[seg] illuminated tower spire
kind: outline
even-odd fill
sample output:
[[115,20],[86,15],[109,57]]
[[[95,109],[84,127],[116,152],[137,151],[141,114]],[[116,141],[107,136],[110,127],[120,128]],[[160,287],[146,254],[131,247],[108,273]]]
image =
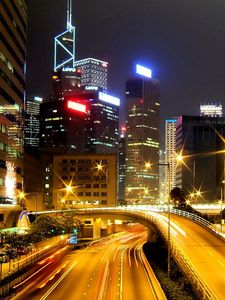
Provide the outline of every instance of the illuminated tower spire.
[[72,26],[72,0],[67,0],[67,29],[70,30]]
[[67,67],[72,68],[74,67],[75,55],[75,28],[72,24],[72,0],[67,0],[67,30],[54,38],[54,71]]

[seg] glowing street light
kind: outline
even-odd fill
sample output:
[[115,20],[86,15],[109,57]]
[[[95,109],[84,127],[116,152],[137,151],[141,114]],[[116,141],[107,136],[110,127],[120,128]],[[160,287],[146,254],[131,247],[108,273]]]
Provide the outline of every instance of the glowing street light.
[[182,154],[176,154],[176,158],[177,162],[183,162],[184,156],[183,158]]
[[66,185],[66,189],[67,193],[72,192],[72,188],[71,185]]
[[201,196],[201,191],[198,190],[196,193],[197,196]]
[[103,169],[103,165],[100,163],[99,165],[98,163],[96,167],[98,171],[102,171]]

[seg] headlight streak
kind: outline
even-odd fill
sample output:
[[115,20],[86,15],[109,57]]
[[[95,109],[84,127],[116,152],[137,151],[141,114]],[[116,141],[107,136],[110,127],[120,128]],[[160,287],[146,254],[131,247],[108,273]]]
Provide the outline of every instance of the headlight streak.
[[42,264],[43,264],[50,259],[55,258],[53,257],[61,252],[66,250],[69,246],[67,244],[66,246],[56,252],[55,254],[51,255],[39,262],[37,263],[41,265]]
[[45,286],[46,286],[47,283],[55,278],[56,275],[61,272],[61,270],[65,268],[68,263],[67,261],[63,266],[56,271],[52,276],[51,274],[51,277],[47,279],[44,283],[37,287],[40,289],[41,289]]
[[[168,228],[168,218],[164,216],[162,216],[156,213],[152,212],[147,212],[148,215],[152,215],[153,216],[157,219],[167,228]],[[172,228],[171,229],[171,233],[175,238],[178,234],[178,230],[183,236],[186,236],[186,233],[178,226],[173,222],[171,220],[170,225],[176,228],[177,229],[177,231]]]
[[122,296],[123,292],[123,261],[124,253],[126,252],[127,248],[128,247],[125,247],[121,255],[121,261],[120,268],[121,272],[120,277],[120,300],[123,300],[123,294]]
[[70,268],[57,280],[54,284],[40,299],[41,300],[45,300],[52,292],[59,284],[68,274],[70,271],[71,273],[71,271],[77,263],[77,262],[78,261],[74,262]]
[[51,260],[50,262],[34,273],[23,281],[18,284],[14,286],[13,285],[13,289],[15,289],[20,286],[26,282],[41,271],[45,268],[50,264],[52,263]]

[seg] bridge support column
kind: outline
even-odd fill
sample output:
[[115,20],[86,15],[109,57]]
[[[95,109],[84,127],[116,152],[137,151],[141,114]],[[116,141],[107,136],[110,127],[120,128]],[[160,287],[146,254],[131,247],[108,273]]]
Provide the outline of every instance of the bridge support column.
[[96,218],[98,219],[94,219],[93,222],[93,239],[97,239],[101,238],[101,218]]
[[152,243],[156,243],[157,241],[158,236],[156,231],[152,228],[148,228],[148,233],[147,242]]

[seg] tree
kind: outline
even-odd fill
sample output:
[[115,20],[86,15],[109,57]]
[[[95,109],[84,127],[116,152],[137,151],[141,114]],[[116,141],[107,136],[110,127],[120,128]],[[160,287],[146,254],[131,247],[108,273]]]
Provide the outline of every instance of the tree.
[[186,201],[185,196],[182,191],[179,187],[175,187],[171,190],[170,195],[171,199],[174,205],[174,206],[183,207],[186,205]]

